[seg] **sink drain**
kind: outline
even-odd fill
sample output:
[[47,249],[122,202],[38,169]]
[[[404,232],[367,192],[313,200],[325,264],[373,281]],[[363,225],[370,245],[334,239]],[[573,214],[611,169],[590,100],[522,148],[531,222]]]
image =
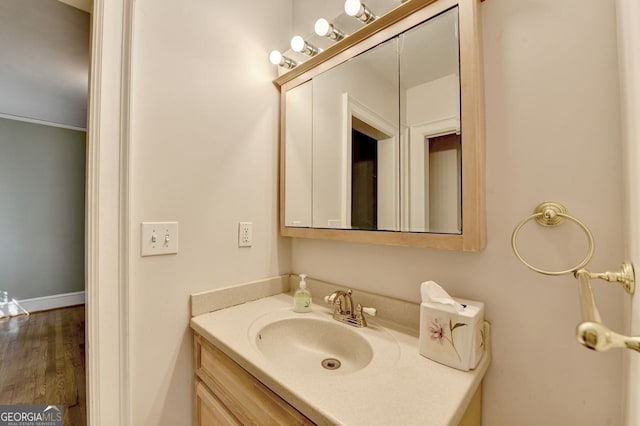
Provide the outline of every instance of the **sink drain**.
[[341,363],[338,359],[332,358],[327,358],[322,361],[321,364],[325,369],[331,370],[335,370],[341,367]]

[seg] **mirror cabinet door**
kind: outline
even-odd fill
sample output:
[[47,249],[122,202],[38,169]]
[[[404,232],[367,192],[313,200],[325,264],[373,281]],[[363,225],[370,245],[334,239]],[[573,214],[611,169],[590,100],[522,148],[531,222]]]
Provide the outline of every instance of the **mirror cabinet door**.
[[312,223],[312,87],[312,81],[308,81],[286,92],[284,110],[286,124],[285,129],[285,162],[286,166],[284,180],[285,200],[285,226],[294,227],[311,227]]
[[403,231],[461,234],[462,230],[461,154],[460,75],[458,23],[458,11],[457,7],[439,15],[399,36],[400,94],[402,133],[402,191]]
[[394,38],[335,67],[313,78],[313,178],[312,224],[314,228],[327,228],[399,231],[399,111],[398,107],[399,91],[399,82],[397,51],[398,39]]

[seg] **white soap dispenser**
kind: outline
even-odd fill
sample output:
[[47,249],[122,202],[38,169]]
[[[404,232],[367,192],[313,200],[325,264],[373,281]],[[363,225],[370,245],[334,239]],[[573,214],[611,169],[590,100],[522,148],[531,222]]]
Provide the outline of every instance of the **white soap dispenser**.
[[300,274],[300,280],[299,287],[296,291],[294,295],[294,312],[303,313],[311,312],[311,308],[312,298],[310,292],[306,288],[306,284],[305,279],[307,275],[305,274]]

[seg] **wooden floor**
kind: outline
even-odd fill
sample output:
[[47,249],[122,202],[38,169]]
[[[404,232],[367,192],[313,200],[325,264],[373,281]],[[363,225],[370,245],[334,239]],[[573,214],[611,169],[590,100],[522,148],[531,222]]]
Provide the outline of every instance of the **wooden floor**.
[[85,358],[85,314],[84,305],[54,310],[0,320],[0,405],[26,404],[31,405],[64,405],[64,425],[81,426],[86,425]]

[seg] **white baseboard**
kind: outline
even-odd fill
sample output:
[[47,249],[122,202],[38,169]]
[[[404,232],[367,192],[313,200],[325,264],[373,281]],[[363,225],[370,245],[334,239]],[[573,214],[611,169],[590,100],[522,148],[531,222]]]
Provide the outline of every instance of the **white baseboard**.
[[18,302],[24,309],[30,313],[35,312],[72,306],[86,303],[85,302],[85,291],[61,294],[35,298],[18,300]]

